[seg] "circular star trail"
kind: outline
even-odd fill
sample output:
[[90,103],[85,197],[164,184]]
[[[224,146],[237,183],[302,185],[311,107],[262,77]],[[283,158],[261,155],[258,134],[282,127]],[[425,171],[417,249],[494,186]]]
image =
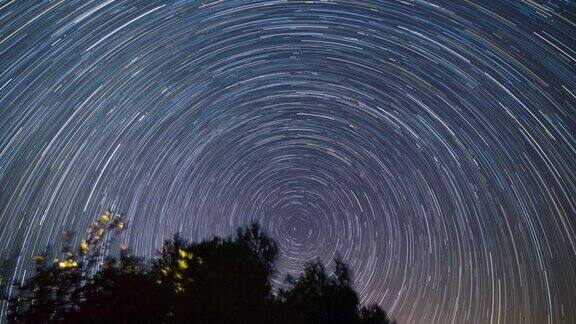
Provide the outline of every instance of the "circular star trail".
[[122,238],[133,250],[149,256],[176,230],[196,240],[232,233],[237,227],[256,220],[280,246],[279,273],[297,273],[305,262],[318,257],[329,266],[338,254],[353,268],[355,285],[364,303],[376,302],[402,323],[576,323],[576,7],[572,1],[123,1],[67,1],[0,1],[0,255],[18,257],[12,278],[18,281],[30,273],[30,258],[49,243],[56,244],[65,228],[82,232],[100,212],[107,209],[122,212],[130,223]]

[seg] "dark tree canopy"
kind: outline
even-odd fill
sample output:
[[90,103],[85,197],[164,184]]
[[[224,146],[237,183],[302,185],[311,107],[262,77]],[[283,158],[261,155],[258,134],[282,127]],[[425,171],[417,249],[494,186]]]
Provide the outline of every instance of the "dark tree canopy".
[[[240,229],[235,237],[215,238],[197,243],[190,243],[178,235],[166,241],[151,263],[131,256],[126,250],[122,250],[119,257],[104,260],[96,269],[91,259],[98,259],[99,252],[89,253],[91,247],[96,245],[98,240],[83,242],[77,251],[68,252],[65,260],[50,264],[46,262],[47,256],[39,256],[36,260],[36,274],[18,288],[19,294],[9,301],[8,322],[22,323],[64,322],[69,323],[297,323],[390,323],[386,313],[378,306],[360,307],[357,294],[352,286],[349,268],[337,259],[334,275],[329,275],[319,260],[308,264],[299,278],[286,278],[286,288],[274,291],[270,282],[278,252],[275,242],[254,224],[246,228]],[[100,236],[105,235],[102,231],[98,231]]]
[[335,276],[329,276],[321,262],[317,261],[308,264],[298,279],[287,277],[288,288],[280,291],[279,296],[280,304],[283,310],[278,322],[283,323],[389,323],[386,313],[378,306],[374,304],[367,308],[363,307],[359,309],[359,299],[352,286],[349,268],[337,258]]

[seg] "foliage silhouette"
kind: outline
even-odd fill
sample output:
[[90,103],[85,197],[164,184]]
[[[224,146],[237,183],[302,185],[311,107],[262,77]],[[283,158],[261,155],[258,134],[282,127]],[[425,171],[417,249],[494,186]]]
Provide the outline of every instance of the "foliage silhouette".
[[329,276],[320,261],[315,261],[306,265],[304,272],[298,279],[287,277],[288,289],[280,290],[279,297],[283,316],[277,321],[281,323],[391,323],[386,314],[376,303],[367,307],[359,308],[359,299],[352,286],[349,268],[340,260],[336,258],[336,267],[334,276]]
[[197,243],[190,243],[177,234],[166,242],[150,263],[130,255],[127,249],[121,250],[119,258],[108,258],[95,266],[94,260],[100,260],[107,244],[100,241],[109,229],[117,229],[118,222],[125,223],[118,219],[114,222],[105,217],[96,224],[106,231],[97,230],[98,240],[82,240],[81,247],[67,252],[65,260],[48,264],[46,255],[36,257],[36,273],[18,288],[19,294],[9,300],[8,321],[16,323],[42,323],[53,322],[76,323],[326,323],[391,323],[386,314],[379,306],[360,307],[358,297],[352,286],[349,268],[338,259],[334,275],[329,275],[320,261],[308,263],[299,278],[287,277],[286,288],[274,291],[270,282],[278,252],[275,242],[259,229],[256,224],[240,229],[234,237],[216,238]]

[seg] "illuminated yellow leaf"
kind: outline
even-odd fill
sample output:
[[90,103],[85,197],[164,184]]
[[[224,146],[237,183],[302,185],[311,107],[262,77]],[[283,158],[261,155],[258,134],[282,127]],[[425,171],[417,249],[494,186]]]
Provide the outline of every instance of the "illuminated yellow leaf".
[[86,254],[88,251],[89,247],[88,243],[84,238],[81,242],[80,247],[82,254]]
[[106,223],[110,221],[110,217],[109,213],[105,212],[104,212],[100,217],[101,222]]
[[67,260],[59,262],[59,267],[63,269],[64,268],[69,268],[76,267],[78,266],[78,262],[74,260]]
[[186,261],[184,260],[179,260],[177,261],[178,263],[178,267],[181,269],[187,269],[188,267],[188,265]]
[[191,252],[180,249],[179,250],[178,252],[180,257],[183,258],[192,259],[193,255],[193,253]]

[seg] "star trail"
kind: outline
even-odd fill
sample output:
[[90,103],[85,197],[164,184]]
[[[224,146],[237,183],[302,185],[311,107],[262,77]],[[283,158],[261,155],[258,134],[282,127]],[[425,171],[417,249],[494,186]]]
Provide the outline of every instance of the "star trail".
[[279,243],[278,277],[300,271],[304,263],[318,257],[328,266],[338,254],[353,269],[355,285],[364,303],[376,302],[401,323],[576,323],[576,5],[571,1],[490,0],[450,1],[113,1],[0,1],[0,255],[18,257],[11,279],[21,280],[31,273],[31,258],[48,244],[57,245],[65,229],[81,232],[105,209],[121,212],[130,224],[121,239],[132,249],[148,257],[177,230],[195,240],[232,233],[238,227],[256,221]]

